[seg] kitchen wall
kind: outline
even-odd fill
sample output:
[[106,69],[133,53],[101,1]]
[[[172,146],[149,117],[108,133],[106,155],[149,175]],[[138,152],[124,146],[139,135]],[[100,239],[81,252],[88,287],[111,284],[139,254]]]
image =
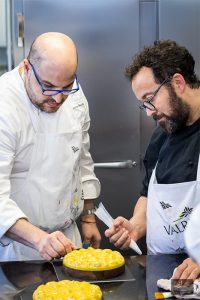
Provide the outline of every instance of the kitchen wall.
[[6,46],[6,0],[0,0],[0,74],[1,74],[7,70],[7,63]]

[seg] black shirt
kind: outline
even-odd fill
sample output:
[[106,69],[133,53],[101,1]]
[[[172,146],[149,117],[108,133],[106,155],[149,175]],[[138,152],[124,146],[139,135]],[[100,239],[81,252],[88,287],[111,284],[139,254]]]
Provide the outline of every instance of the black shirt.
[[143,162],[145,167],[146,173],[145,177],[143,181],[143,187],[141,193],[142,196],[147,196],[148,186],[151,175],[157,161],[158,163],[156,169],[156,178],[158,183],[162,184],[166,184],[186,182],[192,181],[196,180],[198,163],[200,150],[200,119],[199,119],[190,126],[188,126],[181,130],[172,134],[167,135],[160,126],[156,128],[151,138],[150,142],[146,151],[145,157]]

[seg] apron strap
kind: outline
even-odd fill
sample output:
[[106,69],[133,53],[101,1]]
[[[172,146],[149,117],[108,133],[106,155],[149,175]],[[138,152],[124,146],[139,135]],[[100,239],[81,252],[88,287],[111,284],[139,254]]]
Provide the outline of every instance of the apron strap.
[[149,184],[150,184],[150,182],[154,184],[157,184],[156,173],[157,163],[159,162],[156,162],[156,164],[152,172]]
[[199,156],[198,164],[197,171],[197,181],[200,181],[200,154]]

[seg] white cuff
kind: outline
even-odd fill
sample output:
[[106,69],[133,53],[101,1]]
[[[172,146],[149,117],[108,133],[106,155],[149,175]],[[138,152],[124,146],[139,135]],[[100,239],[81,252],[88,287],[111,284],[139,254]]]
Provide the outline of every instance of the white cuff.
[[99,197],[100,193],[101,187],[100,183],[98,179],[92,180],[87,180],[82,183],[83,191],[84,195],[84,199],[94,199]]

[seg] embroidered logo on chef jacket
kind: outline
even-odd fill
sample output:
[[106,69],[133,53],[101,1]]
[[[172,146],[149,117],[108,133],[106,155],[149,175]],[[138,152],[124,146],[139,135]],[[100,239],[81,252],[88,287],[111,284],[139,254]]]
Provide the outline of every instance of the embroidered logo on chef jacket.
[[72,146],[72,149],[75,154],[79,149],[78,147]]
[[166,226],[164,224],[164,228],[168,235],[179,234],[185,231],[186,226],[188,221],[183,219],[187,217],[192,213],[193,209],[194,208],[186,207],[184,209],[179,215],[177,219],[172,222],[175,223],[173,226],[169,224],[170,225]]
[[169,203],[160,202],[161,205],[163,209],[168,209],[166,208],[172,207]]

